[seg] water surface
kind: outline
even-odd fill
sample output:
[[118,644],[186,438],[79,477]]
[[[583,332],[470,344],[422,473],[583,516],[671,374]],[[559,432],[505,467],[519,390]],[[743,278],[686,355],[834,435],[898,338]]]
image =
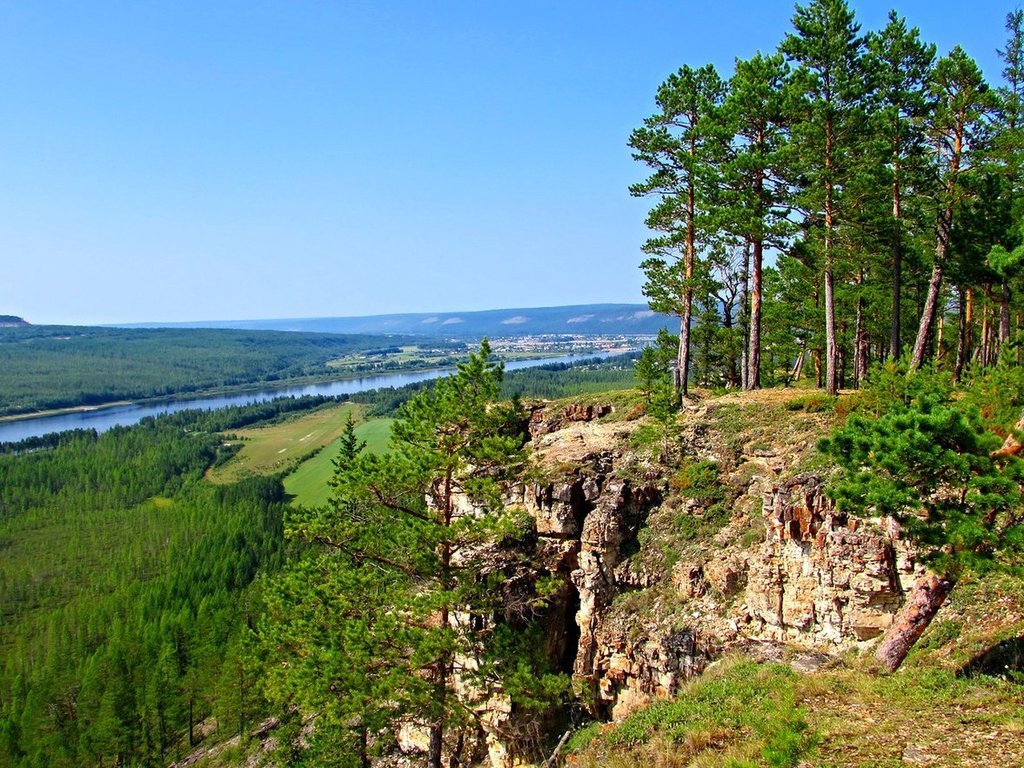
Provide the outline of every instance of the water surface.
[[[12,442],[49,433],[80,429],[93,429],[102,432],[116,426],[132,425],[147,417],[189,409],[209,410],[266,401],[283,397],[299,397],[307,395],[335,396],[382,388],[399,387],[414,383],[437,378],[451,373],[450,369],[380,374],[338,381],[301,385],[268,386],[255,390],[231,394],[215,395],[165,401],[99,407],[91,410],[71,412],[4,422],[0,422],[0,442]],[[606,356],[601,354],[582,354],[506,362],[505,369],[511,370]]]

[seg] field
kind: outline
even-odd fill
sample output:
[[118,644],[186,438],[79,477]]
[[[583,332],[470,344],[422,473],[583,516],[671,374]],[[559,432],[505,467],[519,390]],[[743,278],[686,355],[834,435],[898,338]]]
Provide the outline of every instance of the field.
[[294,419],[270,426],[238,430],[232,434],[242,442],[242,448],[236,456],[226,463],[210,471],[207,478],[216,483],[230,483],[247,476],[271,474],[285,470],[302,457],[332,443],[342,434],[349,416],[356,420],[360,419],[361,411],[359,406],[346,403],[335,407],[320,409]]
[[[334,470],[333,461],[338,452],[339,445],[333,443],[313,457],[304,462],[285,478],[284,485],[286,492],[293,497],[292,504],[307,506],[316,506],[328,502],[330,490],[328,483]],[[387,450],[391,429],[392,419],[374,419],[361,423],[356,429],[356,436],[367,443],[366,451],[382,452]]]
[[342,372],[360,372],[380,370],[415,369],[450,367],[464,359],[471,345],[457,344],[449,342],[439,343],[432,345],[398,345],[369,352],[356,351],[326,362],[328,368]]
[[329,481],[333,472],[333,460],[338,451],[338,442],[350,415],[357,423],[356,433],[359,439],[367,442],[367,450],[378,451],[386,450],[390,434],[392,419],[376,419],[362,421],[365,406],[346,402],[334,407],[324,408],[269,426],[233,431],[231,440],[243,443],[239,453],[228,462],[211,470],[206,476],[212,483],[225,484],[253,475],[267,475],[291,469],[284,482],[285,490],[293,497],[293,503],[312,506],[325,503],[329,495]]

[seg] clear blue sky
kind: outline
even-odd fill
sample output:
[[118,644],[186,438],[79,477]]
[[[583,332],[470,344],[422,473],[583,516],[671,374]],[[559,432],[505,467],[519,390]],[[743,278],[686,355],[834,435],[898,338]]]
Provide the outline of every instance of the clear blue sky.
[[[317,1],[171,2],[0,1],[0,310],[44,324],[323,316],[641,301],[640,248],[646,202],[630,199],[625,188],[644,174],[626,149],[627,134],[652,110],[656,86],[680,65],[713,62],[727,75],[735,58],[774,48],[788,30],[793,4],[771,0],[577,2],[572,0],[369,2]],[[943,53],[959,41],[995,80],[1007,3],[914,0],[898,7]],[[892,2],[854,2],[864,29],[880,27]]]

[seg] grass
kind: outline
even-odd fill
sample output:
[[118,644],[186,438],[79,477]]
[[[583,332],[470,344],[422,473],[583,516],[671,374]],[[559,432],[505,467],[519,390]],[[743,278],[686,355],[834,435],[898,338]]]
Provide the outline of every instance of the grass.
[[658,701],[616,725],[590,726],[573,735],[567,764],[584,768],[692,768],[716,766],[744,767],[891,768],[915,764],[935,767],[1024,765],[1024,686],[991,677],[963,677],[930,661],[909,665],[893,676],[879,676],[854,660],[853,667],[801,675],[784,666],[726,659],[721,670],[713,668],[703,677],[691,683],[672,701]]
[[[234,435],[242,444],[241,450],[231,460],[209,472],[208,477],[213,483],[230,483],[246,476],[289,472],[284,480],[285,491],[293,497],[293,503],[310,506],[326,503],[330,494],[329,481],[333,472],[333,460],[338,451],[338,443],[350,415],[358,421],[362,414],[362,406],[347,403],[322,409],[274,425],[236,431]],[[358,438],[366,442],[368,450],[379,452],[386,450],[390,436],[392,419],[373,419],[358,424],[355,431]]]
[[[815,736],[808,727],[806,711],[797,704],[798,675],[782,664],[762,665],[736,658],[725,660],[698,680],[692,682],[673,700],[656,702],[628,717],[618,725],[600,732],[592,728],[571,744],[576,754],[569,757],[568,764],[584,768],[681,768],[685,766],[707,766],[792,768],[814,747]],[[594,739],[585,745],[588,736]]]
[[1013,576],[993,574],[964,580],[898,672],[889,676],[878,674],[870,647],[864,655],[846,654],[843,666],[800,675],[776,664],[760,665],[739,657],[728,657],[688,684],[672,701],[658,701],[616,725],[591,726],[573,735],[568,765],[586,768],[674,768],[708,766],[803,766],[807,768],[896,768],[909,765],[949,768],[956,766],[1024,766],[1024,660],[1018,655],[999,660],[1008,666],[978,671],[978,660],[988,658],[995,647],[1016,646],[1024,636],[1024,581]]
[[[307,506],[316,506],[327,502],[330,494],[329,481],[334,470],[333,459],[338,454],[339,444],[335,441],[301,464],[285,478],[284,485],[286,492],[293,497],[292,504]],[[356,436],[367,443],[366,450],[377,452],[387,451],[393,419],[374,419],[361,423],[356,429]]]
[[990,677],[958,677],[953,670],[927,666],[909,665],[895,676],[879,677],[857,670],[845,670],[807,677],[802,686],[803,699],[812,716],[811,724],[821,738],[812,764],[819,768],[896,768],[912,762],[932,766],[1001,766],[1024,765],[1024,687]]
[[234,435],[242,444],[241,450],[231,460],[209,472],[208,477],[213,483],[230,483],[250,475],[266,475],[285,470],[299,459],[332,443],[342,434],[349,416],[358,419],[361,412],[359,406],[347,403],[337,406],[320,409],[274,425],[236,431]]

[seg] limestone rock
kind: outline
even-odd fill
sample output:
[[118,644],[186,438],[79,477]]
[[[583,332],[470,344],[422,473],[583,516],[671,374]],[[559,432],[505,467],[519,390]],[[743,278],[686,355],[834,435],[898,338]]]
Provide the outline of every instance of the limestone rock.
[[888,524],[873,525],[838,514],[824,494],[820,480],[814,475],[801,475],[776,487],[765,499],[765,520],[768,530],[766,541],[751,561],[745,602],[753,617],[761,623],[763,635],[778,640],[824,645],[872,639],[885,631],[902,601],[903,581],[914,574],[913,553]]

